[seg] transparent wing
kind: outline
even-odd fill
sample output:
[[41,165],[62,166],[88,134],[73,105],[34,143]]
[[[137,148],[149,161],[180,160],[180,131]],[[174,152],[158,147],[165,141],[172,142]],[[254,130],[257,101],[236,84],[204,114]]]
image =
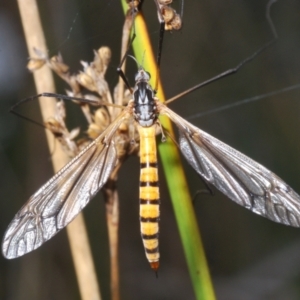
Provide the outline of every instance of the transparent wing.
[[261,165],[234,149],[194,126],[182,118],[164,105],[160,103],[159,107],[160,113],[168,116],[179,127],[179,145],[182,152],[189,163],[203,179],[210,183],[232,200],[258,214],[277,222],[296,227],[300,227],[300,196],[279,177]]
[[117,160],[117,155],[115,146],[113,140],[113,135],[123,120],[126,113],[123,111],[116,121],[109,126],[104,132],[54,176],[34,194],[15,216],[8,228],[4,236],[2,248],[4,257],[11,259],[25,254],[37,248],[53,236],[75,218],[75,217],[87,204],[105,183],[116,164]]

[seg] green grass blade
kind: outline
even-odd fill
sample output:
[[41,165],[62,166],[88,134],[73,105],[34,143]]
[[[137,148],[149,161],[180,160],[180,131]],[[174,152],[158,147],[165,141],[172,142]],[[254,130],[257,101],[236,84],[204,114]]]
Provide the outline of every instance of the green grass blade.
[[[191,198],[181,163],[181,161],[177,147],[168,138],[168,141],[159,145],[159,151],[174,210],[182,243],[194,291],[197,299],[206,300],[214,300],[215,296],[208,268],[197,222],[193,207]],[[151,45],[145,23],[141,15],[137,15],[135,22],[136,34],[136,38],[133,44],[134,54],[139,63],[144,59],[143,66],[152,76],[152,81],[154,81],[157,68]],[[166,130],[172,134],[173,130],[172,125],[169,119],[161,116],[160,120]],[[164,102],[163,88],[159,82],[157,97]],[[128,8],[125,0],[122,3],[125,14]]]

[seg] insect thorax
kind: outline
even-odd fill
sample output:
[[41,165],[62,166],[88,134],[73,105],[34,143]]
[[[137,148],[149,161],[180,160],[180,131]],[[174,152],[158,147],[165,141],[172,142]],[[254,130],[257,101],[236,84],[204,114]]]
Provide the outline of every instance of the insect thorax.
[[152,126],[156,121],[157,117],[157,111],[154,98],[154,94],[153,90],[149,84],[145,81],[139,81],[141,82],[137,82],[133,93],[134,99],[134,111],[135,119],[141,126],[146,127]]

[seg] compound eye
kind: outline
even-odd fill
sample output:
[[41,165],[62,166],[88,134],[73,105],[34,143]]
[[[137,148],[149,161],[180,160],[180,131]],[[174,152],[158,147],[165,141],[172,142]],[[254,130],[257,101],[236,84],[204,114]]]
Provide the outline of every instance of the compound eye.
[[148,76],[149,80],[151,77],[151,76],[149,72],[145,71],[145,72]]
[[140,73],[141,72],[137,72],[135,76],[135,81],[137,81],[141,80],[141,76],[142,77]]

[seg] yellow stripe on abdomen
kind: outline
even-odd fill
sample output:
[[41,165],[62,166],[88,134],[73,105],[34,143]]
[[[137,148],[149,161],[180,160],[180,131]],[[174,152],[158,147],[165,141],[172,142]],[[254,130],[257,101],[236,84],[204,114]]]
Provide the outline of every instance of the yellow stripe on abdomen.
[[141,169],[140,174],[140,215],[141,233],[146,254],[146,256],[151,266],[155,270],[157,270],[159,266],[159,244],[158,240],[159,234],[159,227],[158,223],[160,214],[159,209],[159,191],[158,180],[157,157],[156,139],[155,130],[155,125],[148,127],[143,127],[139,126],[140,144],[140,165]]

